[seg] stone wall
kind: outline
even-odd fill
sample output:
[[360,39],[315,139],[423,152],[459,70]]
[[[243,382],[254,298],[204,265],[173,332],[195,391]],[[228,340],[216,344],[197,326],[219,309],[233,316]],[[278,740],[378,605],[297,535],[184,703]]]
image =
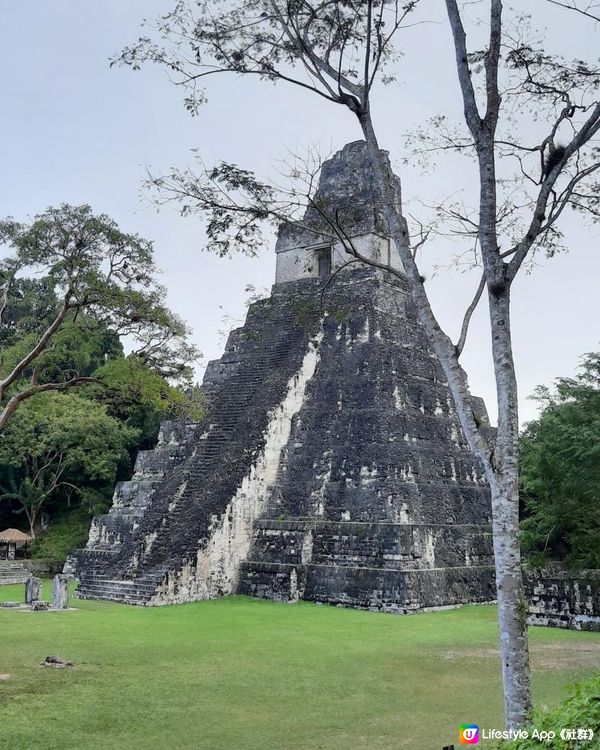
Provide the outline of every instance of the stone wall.
[[[387,264],[401,272],[403,268],[396,245],[388,236],[380,194],[364,141],[357,141],[348,144],[322,165],[318,188],[301,221],[297,223],[286,223],[281,226],[276,245],[276,285],[304,278],[319,278],[319,255],[324,251],[331,251],[331,272],[339,269],[352,258],[345,250],[331,222],[347,237],[351,237],[358,253],[366,258]],[[349,269],[357,268],[354,263]]]
[[[262,517],[255,522],[252,546],[240,569],[238,593],[283,600],[303,599],[396,612],[495,599],[489,492],[477,462],[466,444],[441,367],[429,349],[425,336],[417,322],[406,284],[369,269],[358,269],[331,284],[322,302],[325,312],[319,365],[307,388],[306,398],[294,420],[275,486]],[[482,402],[473,405],[486,418]]]
[[555,568],[536,572],[528,572],[525,576],[525,584],[528,601],[528,624],[600,632],[600,571],[585,571],[574,573]]

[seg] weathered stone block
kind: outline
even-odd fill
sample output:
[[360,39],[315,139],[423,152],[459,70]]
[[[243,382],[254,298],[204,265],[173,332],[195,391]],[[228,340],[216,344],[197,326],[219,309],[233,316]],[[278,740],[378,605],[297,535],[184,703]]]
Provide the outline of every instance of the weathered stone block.
[[524,577],[525,588],[528,599],[528,624],[579,630],[584,630],[600,632],[600,571],[593,570],[576,572],[567,571],[556,565],[545,570],[528,572]]
[[66,609],[68,606],[68,588],[69,576],[59,574],[53,577],[52,593],[53,597],[52,602],[52,609]]
[[27,578],[25,585],[25,604],[30,604],[39,599],[40,597],[42,581],[38,577],[31,576]]

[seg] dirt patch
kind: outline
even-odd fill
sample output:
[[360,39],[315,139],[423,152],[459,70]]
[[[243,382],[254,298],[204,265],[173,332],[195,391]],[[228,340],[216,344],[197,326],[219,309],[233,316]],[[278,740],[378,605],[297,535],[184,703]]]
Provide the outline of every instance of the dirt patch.
[[[549,644],[530,644],[531,667],[535,670],[559,669],[557,670],[600,667],[600,639],[598,643],[567,641]],[[500,650],[493,648],[482,648],[447,651],[444,656],[448,660],[468,659],[491,660],[500,661]]]
[[0,673],[0,681],[6,681],[10,680],[12,676],[9,674],[4,674]]
[[531,647],[531,660],[533,668],[544,669],[592,668],[600,667],[600,641],[597,643],[568,641],[560,643],[546,644],[536,644]]

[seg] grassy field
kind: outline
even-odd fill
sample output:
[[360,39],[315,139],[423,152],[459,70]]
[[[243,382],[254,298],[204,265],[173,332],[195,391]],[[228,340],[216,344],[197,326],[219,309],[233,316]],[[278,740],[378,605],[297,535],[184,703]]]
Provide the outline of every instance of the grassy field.
[[[103,602],[75,602],[76,611],[37,614],[0,609],[0,747],[15,750],[85,748],[119,749],[272,750],[389,750],[397,748],[437,750],[457,740],[457,727],[467,721],[488,727],[500,727],[502,711],[494,606],[480,606],[402,617],[299,603],[293,606],[239,598],[230,599],[146,610]],[[536,704],[554,705],[566,695],[565,686],[600,669],[600,635],[535,628],[531,633]],[[38,663],[48,655],[59,655],[77,663],[74,670],[42,669]],[[0,587],[0,600],[21,598],[22,587]]]

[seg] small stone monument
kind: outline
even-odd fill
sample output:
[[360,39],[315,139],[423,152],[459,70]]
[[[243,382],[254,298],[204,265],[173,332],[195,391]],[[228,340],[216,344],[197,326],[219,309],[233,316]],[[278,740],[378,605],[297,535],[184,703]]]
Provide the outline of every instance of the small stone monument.
[[68,576],[62,574],[54,575],[52,587],[52,609],[66,609],[68,606]]
[[41,596],[41,579],[31,576],[25,581],[25,604],[31,604],[35,601],[40,600]]

